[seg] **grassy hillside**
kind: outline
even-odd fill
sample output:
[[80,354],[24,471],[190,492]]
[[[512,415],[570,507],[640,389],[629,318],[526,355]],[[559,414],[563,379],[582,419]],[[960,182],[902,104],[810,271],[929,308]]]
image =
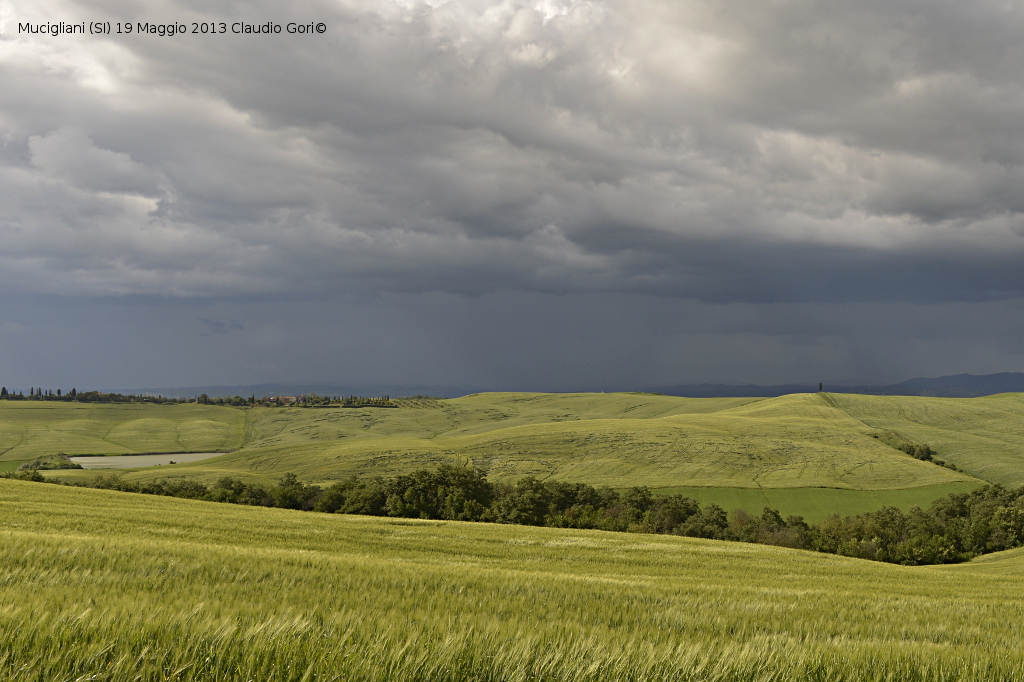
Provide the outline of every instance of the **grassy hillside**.
[[1018,624],[1024,615],[1024,554],[1016,552],[957,567],[907,568],[770,547],[656,536],[339,516],[231,506],[0,480],[0,561],[5,569],[0,586],[0,676],[12,680],[398,680],[968,680],[1024,679],[1024,649]]
[[856,490],[892,490],[971,481],[971,477],[914,459],[869,436],[875,430],[812,394],[761,400],[680,398],[632,394],[539,395],[535,394],[481,394],[454,400],[418,401],[396,409],[263,409],[252,411],[245,449],[212,460],[131,474],[138,478],[175,475],[213,480],[225,474],[268,480],[291,471],[308,481],[328,482],[352,475],[391,475],[454,461],[479,467],[497,480],[527,475],[616,487],[643,485],[654,487],[701,486],[741,488],[838,488]]
[[879,429],[895,431],[913,440],[931,445],[941,457],[973,475],[1009,486],[1024,486],[1024,394],[1014,393],[967,399],[844,395],[832,394],[831,398],[838,408],[869,426]]
[[[209,483],[224,475],[271,483],[289,470],[309,482],[329,483],[347,476],[394,475],[451,461],[478,466],[495,479],[512,479],[526,475],[622,488],[640,484],[663,490],[685,489],[700,501],[755,510],[766,504],[815,520],[830,512],[857,513],[891,503],[905,508],[981,484],[969,474],[1007,485],[1024,485],[1024,394],[969,399],[803,394],[767,399],[692,399],[644,394],[550,394],[490,393],[449,400],[402,400],[399,408],[247,409],[208,406],[105,405],[0,402],[0,471],[48,452],[117,454],[154,451],[235,450],[230,454],[201,462],[133,471],[128,478],[194,477]],[[891,432],[934,448],[940,457],[965,470],[962,474],[914,459],[871,436]],[[94,472],[52,472],[50,476],[89,478]]]
[[29,402],[1,401],[0,406],[0,466],[5,465],[1,470],[11,470],[21,463],[44,455],[62,452],[69,455],[84,454],[107,454],[114,455],[153,452],[216,451],[237,448],[242,444],[246,413],[240,409],[199,405],[107,404]]

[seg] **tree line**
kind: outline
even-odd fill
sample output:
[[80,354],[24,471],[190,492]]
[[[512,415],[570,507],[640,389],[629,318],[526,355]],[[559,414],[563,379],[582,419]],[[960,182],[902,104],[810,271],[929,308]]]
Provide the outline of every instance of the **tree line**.
[[63,394],[61,389],[47,389],[32,387],[28,396],[24,395],[23,391],[13,392],[4,387],[0,387],[0,400],[22,401],[20,400],[37,401],[111,403],[171,403],[194,402],[196,399],[169,398],[158,396],[111,393],[107,393],[96,391],[87,391],[79,392],[75,387]]
[[[782,517],[779,511],[766,506],[758,516],[741,509],[729,513],[714,503],[703,505],[682,495],[654,496],[648,487],[635,487],[622,491],[576,483],[523,478],[515,482],[491,482],[477,469],[443,465],[434,471],[424,470],[392,477],[350,478],[326,487],[304,483],[288,472],[276,485],[263,485],[225,476],[209,487],[195,480],[131,482],[114,475],[101,475],[89,483],[70,484],[113,490],[248,505],[255,505],[330,513],[485,522],[554,527],[665,534],[776,545],[906,565],[958,563],[982,554],[1024,546],[1024,488],[1008,489],[992,484],[969,493],[953,493],[937,500],[926,510],[914,506],[906,513],[895,506],[841,519],[837,514],[811,525],[799,516]],[[2,475],[9,478],[46,481],[37,470]]]
[[241,407],[252,406],[276,407],[286,405],[301,407],[399,407],[389,396],[372,397],[364,396],[320,396],[313,394],[298,396],[287,402],[280,400],[279,397],[265,398],[233,396],[212,397],[204,393],[196,397],[176,398],[136,394],[105,393],[98,391],[87,391],[79,392],[75,387],[67,391],[31,387],[27,396],[21,391],[9,391],[5,386],[0,388],[0,400],[12,400],[107,403],[143,403],[166,404],[195,403],[208,405]]

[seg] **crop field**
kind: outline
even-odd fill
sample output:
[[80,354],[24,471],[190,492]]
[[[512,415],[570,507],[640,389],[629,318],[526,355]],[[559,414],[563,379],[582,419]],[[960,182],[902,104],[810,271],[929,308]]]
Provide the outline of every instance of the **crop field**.
[[958,566],[909,568],[773,547],[660,536],[303,513],[0,480],[0,677],[10,680],[727,680],[1007,680],[1024,678],[1024,649],[1019,624],[1024,616],[1024,555],[1016,550]]
[[[128,479],[195,478],[208,484],[225,475],[268,484],[290,471],[309,483],[327,484],[349,476],[388,476],[452,462],[475,465],[495,480],[512,480],[525,475],[621,488],[642,484],[663,492],[685,489],[702,502],[715,502],[729,509],[748,502],[755,510],[767,503],[814,520],[829,512],[860,513],[889,503],[904,508],[983,484],[978,478],[1007,485],[1024,484],[1024,394],[965,399],[801,394],[770,398],[691,399],[647,394],[555,394],[489,393],[448,400],[398,400],[398,408],[238,408],[192,405],[99,405],[0,402],[0,468],[9,470],[32,457],[53,452],[121,454],[133,452],[232,451],[200,462],[131,470]],[[888,432],[933,447],[939,457],[963,469],[962,473],[915,459],[875,438]],[[63,471],[46,474],[68,480],[92,478],[96,472]]]
[[526,475],[612,486],[778,488],[839,488],[855,490],[891,490],[972,481],[972,477],[913,459],[870,436],[875,430],[814,395],[796,395],[766,400],[742,399],[690,399],[638,394],[484,394],[446,401],[416,401],[395,409],[258,409],[251,412],[245,447],[229,455],[169,470],[133,472],[134,477],[181,475],[211,480],[226,474],[271,480],[289,470],[311,482],[328,482],[352,475],[390,475],[450,462],[472,463],[496,479],[512,479]]
[[190,404],[172,405],[63,403],[3,401],[0,405],[0,464],[10,471],[22,463],[43,455],[62,452],[68,455],[96,454],[111,455],[164,452],[220,451],[237,448],[242,445],[246,412],[236,409]]
[[897,431],[914,440],[931,445],[945,459],[981,478],[1009,486],[1024,486],[1024,394],[1006,394],[970,399],[844,395],[830,395],[837,407],[871,427]]

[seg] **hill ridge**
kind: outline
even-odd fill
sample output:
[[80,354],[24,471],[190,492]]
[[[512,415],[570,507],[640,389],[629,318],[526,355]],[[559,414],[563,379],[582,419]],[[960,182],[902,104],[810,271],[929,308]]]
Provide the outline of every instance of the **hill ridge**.
[[[974,375],[965,373],[930,378],[920,377],[889,385],[848,385],[825,382],[825,387],[829,392],[871,395],[913,396],[932,397],[982,397],[1004,393],[1024,392],[1024,372],[1002,372],[985,375]],[[696,384],[668,386],[650,390],[683,397],[774,397],[797,393],[814,393],[818,391],[818,385],[791,384],[771,385],[744,384],[740,385],[703,383]]]

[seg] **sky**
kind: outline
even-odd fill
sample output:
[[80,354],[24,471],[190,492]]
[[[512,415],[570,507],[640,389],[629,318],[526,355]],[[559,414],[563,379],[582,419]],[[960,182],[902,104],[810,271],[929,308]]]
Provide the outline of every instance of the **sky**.
[[[0,382],[12,387],[129,387],[308,382],[390,386],[432,384],[496,390],[627,390],[690,383],[891,383],[918,376],[1024,370],[1024,2],[955,0],[660,0],[418,1],[0,0]],[[33,33],[24,27],[85,22],[86,34]],[[270,23],[279,33],[235,33]]]

